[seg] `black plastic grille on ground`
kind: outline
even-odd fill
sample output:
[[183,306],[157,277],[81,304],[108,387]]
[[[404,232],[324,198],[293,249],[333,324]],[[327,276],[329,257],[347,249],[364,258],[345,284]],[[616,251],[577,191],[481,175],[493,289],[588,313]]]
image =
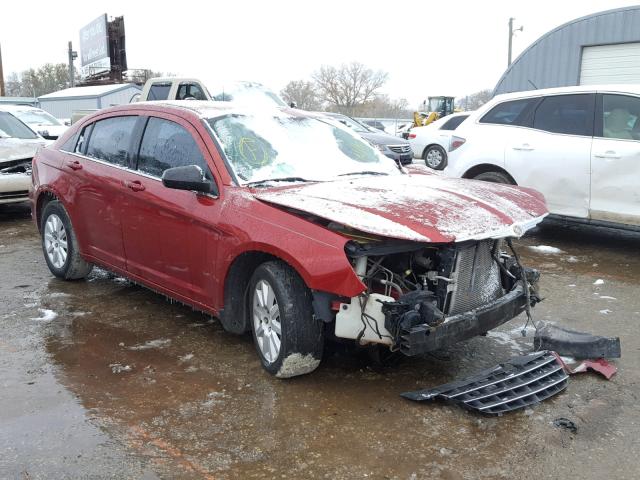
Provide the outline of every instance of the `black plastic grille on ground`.
[[458,403],[467,408],[486,414],[497,415],[510,411],[536,404],[552,396],[566,388],[569,377],[555,356],[547,350],[531,354],[513,358],[506,362],[495,367],[485,370],[466,379],[439,386],[433,389],[428,389],[400,394],[406,398],[416,401],[422,401],[441,398],[451,402]]

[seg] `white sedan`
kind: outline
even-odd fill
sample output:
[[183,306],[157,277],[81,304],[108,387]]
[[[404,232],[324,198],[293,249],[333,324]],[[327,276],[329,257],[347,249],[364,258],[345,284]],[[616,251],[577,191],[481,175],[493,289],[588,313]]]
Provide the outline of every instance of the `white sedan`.
[[428,167],[438,170],[442,170],[446,166],[448,153],[462,144],[456,142],[453,133],[456,129],[470,114],[470,112],[461,112],[444,117],[426,126],[412,128],[409,133],[408,138],[411,145],[414,157],[423,159]]
[[50,143],[39,136],[17,118],[7,112],[0,111],[0,205],[4,204],[28,201],[28,191],[31,184],[31,172],[32,158],[38,150]]
[[62,122],[45,111],[35,107],[20,105],[2,105],[0,110],[9,113],[13,115],[26,124],[33,130],[46,139],[55,140],[66,131],[68,127]]

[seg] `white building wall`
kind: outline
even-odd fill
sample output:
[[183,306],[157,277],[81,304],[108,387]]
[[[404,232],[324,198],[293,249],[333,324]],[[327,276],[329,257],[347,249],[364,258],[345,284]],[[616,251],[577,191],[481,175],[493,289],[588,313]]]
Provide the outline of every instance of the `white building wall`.
[[93,110],[98,109],[98,99],[94,96],[93,98],[61,99],[40,99],[40,108],[46,111],[58,119],[70,119],[72,116],[72,112],[76,110]]
[[141,89],[133,86],[129,86],[131,87],[114,92],[105,95],[100,98],[101,107],[105,108],[116,105],[128,104],[135,93],[141,93]]

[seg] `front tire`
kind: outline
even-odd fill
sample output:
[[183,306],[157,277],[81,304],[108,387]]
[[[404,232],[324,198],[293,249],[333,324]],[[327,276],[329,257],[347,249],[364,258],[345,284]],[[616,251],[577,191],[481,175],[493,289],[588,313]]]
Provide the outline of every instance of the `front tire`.
[[493,171],[487,171],[489,172],[484,172],[477,175],[473,177],[475,180],[479,180],[494,183],[498,183],[511,185],[515,184],[511,178],[506,174],[501,172]]
[[437,145],[430,145],[423,153],[423,158],[427,166],[435,170],[441,170],[445,167],[447,159],[447,153],[441,146]]
[[321,361],[323,348],[323,322],[314,318],[311,293],[297,273],[290,266],[278,261],[269,261],[259,266],[255,271],[250,282],[248,300],[249,321],[258,355],[265,370],[279,378],[288,378],[309,373],[316,369]]
[[79,253],[77,240],[67,212],[59,201],[55,200],[48,203],[45,207],[42,215],[41,226],[42,247],[47,265],[54,276],[67,280],[74,280],[86,277],[92,269],[93,265],[83,260]]

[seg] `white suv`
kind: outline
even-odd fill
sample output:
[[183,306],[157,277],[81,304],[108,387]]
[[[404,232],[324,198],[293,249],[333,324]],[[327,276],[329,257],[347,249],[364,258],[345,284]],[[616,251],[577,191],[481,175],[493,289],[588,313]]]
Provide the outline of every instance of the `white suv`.
[[640,85],[607,85],[609,86],[570,87],[522,92],[497,96],[469,117],[455,132],[464,143],[457,149],[449,153],[448,165],[444,171],[445,175],[533,187],[545,195],[550,213],[558,216],[584,220],[593,223],[640,226]]

